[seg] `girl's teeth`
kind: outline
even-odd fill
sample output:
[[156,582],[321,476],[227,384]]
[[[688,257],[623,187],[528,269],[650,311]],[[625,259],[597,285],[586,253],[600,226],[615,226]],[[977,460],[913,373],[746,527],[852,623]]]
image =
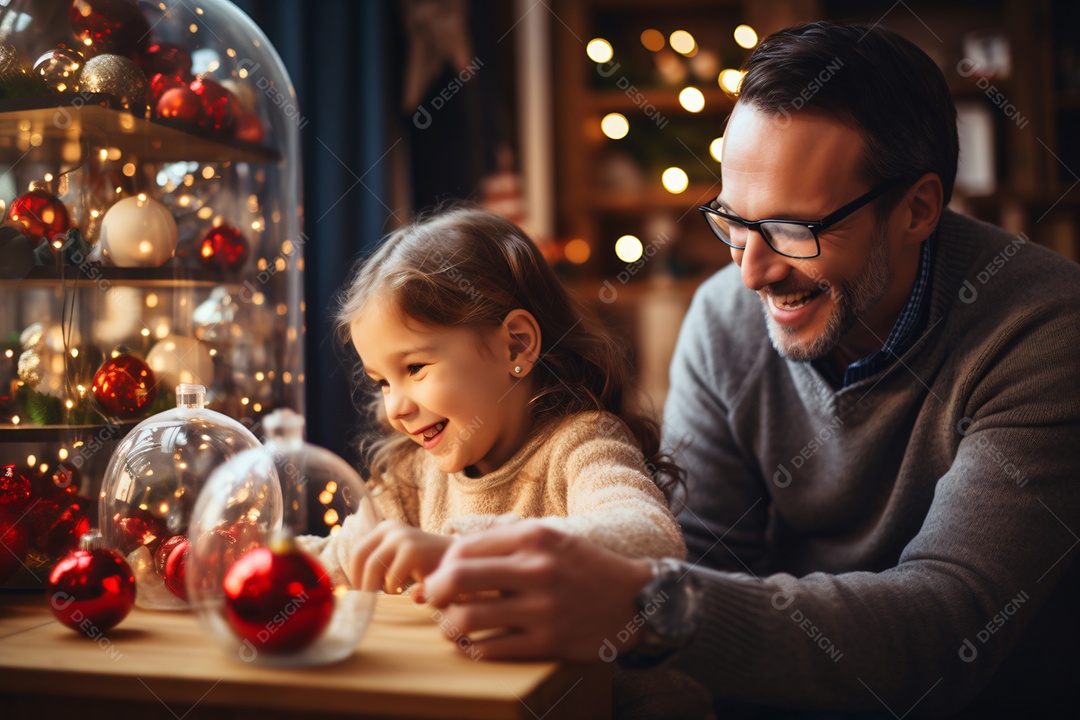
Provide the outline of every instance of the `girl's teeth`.
[[435,436],[444,429],[445,425],[445,421],[436,424],[427,430],[423,433],[423,437],[428,440],[432,439]]

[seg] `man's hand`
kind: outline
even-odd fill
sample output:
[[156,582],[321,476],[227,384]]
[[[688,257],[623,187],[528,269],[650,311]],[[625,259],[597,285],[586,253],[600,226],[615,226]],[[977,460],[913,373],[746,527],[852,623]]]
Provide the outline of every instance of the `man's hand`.
[[488,658],[520,658],[553,657],[580,660],[613,659],[615,653],[631,649],[640,640],[634,620],[637,593],[651,580],[651,566],[647,560],[630,560],[576,536],[568,535],[533,521],[525,521],[456,539],[436,571],[425,580],[425,594],[433,606],[447,609],[445,626],[466,636],[481,633],[481,638],[471,638],[473,646]]
[[359,589],[367,591],[382,589],[389,593],[399,594],[413,582],[420,582],[438,566],[446,551],[454,541],[453,537],[428,533],[406,524],[395,521],[383,521],[366,536],[352,558],[353,578],[360,578]]

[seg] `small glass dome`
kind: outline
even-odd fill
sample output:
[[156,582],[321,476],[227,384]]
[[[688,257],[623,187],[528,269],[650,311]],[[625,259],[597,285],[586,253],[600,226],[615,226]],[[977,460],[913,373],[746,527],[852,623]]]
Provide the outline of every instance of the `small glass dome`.
[[184,573],[184,553],[192,511],[200,490],[216,468],[243,451],[261,446],[258,440],[242,423],[204,407],[205,388],[201,385],[181,384],[176,387],[177,407],[150,417],[136,426],[117,447],[106,470],[99,499],[99,516],[106,545],[126,558],[134,571],[137,583],[136,605],[148,609],[183,609],[187,607]]
[[347,555],[347,548],[335,548],[332,537],[345,527],[349,537],[360,537],[381,520],[381,515],[358,475],[344,460],[327,450],[303,442],[303,417],[283,408],[265,418],[266,439],[263,447],[241,453],[213,473],[196,502],[191,529],[193,543],[187,564],[188,594],[193,608],[205,627],[234,657],[242,661],[281,666],[314,665],[337,661],[351,655],[364,635],[374,608],[374,594],[351,588],[336,558]]

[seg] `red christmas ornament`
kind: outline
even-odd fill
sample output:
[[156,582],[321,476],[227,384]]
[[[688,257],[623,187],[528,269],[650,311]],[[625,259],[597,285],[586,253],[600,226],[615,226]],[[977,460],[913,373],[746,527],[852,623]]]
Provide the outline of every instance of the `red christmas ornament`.
[[46,594],[51,612],[60,622],[94,639],[119,623],[131,610],[135,597],[135,579],[129,564],[114,552],[101,548],[91,548],[92,543],[101,536],[87,536],[82,549],[71,552],[56,565],[50,575]]
[[184,88],[188,88],[188,83],[181,78],[175,76],[159,73],[152,76],[149,82],[151,95],[151,103],[156,107],[161,98],[168,90]]
[[0,505],[0,584],[5,583],[21,567],[29,549],[29,532],[28,525],[20,512],[13,512],[9,505]]
[[96,54],[111,53],[131,58],[145,53],[149,41],[151,28],[135,0],[74,0],[70,6],[69,16],[73,32],[84,47],[92,48]]
[[113,521],[119,529],[119,534],[122,539],[121,551],[126,556],[139,547],[145,545],[152,553],[156,552],[164,534],[158,519],[145,510],[134,508],[128,515],[121,517],[119,513],[113,517]]
[[298,652],[315,642],[328,625],[333,613],[334,599],[332,584],[320,564],[287,541],[274,548],[260,547],[247,553],[227,571],[223,583],[225,594],[225,618],[235,634],[258,650],[273,654]]
[[202,123],[205,118],[205,111],[201,99],[187,87],[178,87],[165,90],[156,104],[155,113],[158,117],[176,119],[195,124]]
[[136,417],[150,408],[156,396],[156,383],[153,372],[145,362],[129,354],[122,354],[105,361],[94,376],[91,391],[98,403],[107,415],[123,418]]
[[0,510],[8,510],[21,513],[26,504],[28,504],[32,495],[32,484],[25,476],[20,473],[15,465],[11,464],[2,467],[0,474]]
[[60,462],[49,478],[46,484],[49,493],[65,495],[72,495],[77,494],[81,486],[81,474],[77,468],[71,466],[64,462]]
[[77,548],[81,537],[90,530],[89,509],[92,502],[89,498],[76,495],[52,500],[42,500],[34,506],[30,514],[35,515],[33,523],[35,529],[34,546],[53,557],[58,557]]
[[205,127],[225,133],[231,132],[235,122],[236,110],[239,106],[239,101],[231,92],[211,77],[200,73],[190,84],[190,88],[201,100],[206,113]]
[[166,573],[166,565],[171,551],[180,544],[188,542],[186,536],[182,535],[174,535],[161,542],[154,554],[155,568],[158,574],[164,578]]
[[222,225],[208,229],[201,239],[199,246],[199,259],[204,267],[230,272],[239,269],[247,258],[248,250],[247,243],[238,229],[230,225]]
[[189,81],[191,77],[191,54],[183,47],[169,43],[153,43],[136,59],[149,79],[158,74],[174,77],[182,81]]
[[69,464],[65,462],[59,462],[50,474],[36,473],[32,483],[34,495],[44,500],[53,500],[57,501],[66,497],[76,495],[81,487],[81,473]]
[[169,554],[165,565],[164,582],[167,588],[183,600],[187,601],[186,572],[186,563],[190,547],[190,543],[185,539],[180,543],[175,545]]
[[265,130],[261,121],[257,114],[240,109],[235,124],[235,138],[240,141],[256,144],[261,144],[265,139]]
[[45,240],[50,240],[57,235],[64,236],[71,226],[68,212],[62,201],[50,192],[38,189],[29,191],[12,201],[8,214],[9,219],[29,238],[35,247]]

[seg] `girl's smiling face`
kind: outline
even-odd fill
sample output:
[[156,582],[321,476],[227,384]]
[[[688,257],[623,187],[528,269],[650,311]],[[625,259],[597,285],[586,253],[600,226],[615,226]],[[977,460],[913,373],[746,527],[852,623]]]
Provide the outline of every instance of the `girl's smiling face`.
[[467,327],[426,325],[403,315],[395,303],[381,295],[371,299],[362,315],[350,325],[352,340],[368,376],[380,387],[390,425],[432,453],[440,470],[449,473],[466,471],[471,475],[486,474],[500,467],[521,447],[528,435],[533,421],[527,408],[533,385],[528,377],[515,377],[511,369],[516,364],[528,367],[515,347],[520,338],[505,325],[485,330]]

